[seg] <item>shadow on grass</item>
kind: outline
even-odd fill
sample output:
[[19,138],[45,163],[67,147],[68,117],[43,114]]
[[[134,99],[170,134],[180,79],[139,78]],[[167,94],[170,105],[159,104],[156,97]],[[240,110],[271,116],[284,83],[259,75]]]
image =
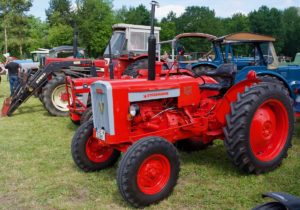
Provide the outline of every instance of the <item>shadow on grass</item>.
[[226,149],[223,144],[223,142],[217,141],[214,145],[207,148],[208,149],[189,153],[181,151],[179,151],[182,165],[186,163],[193,163],[206,167],[215,169],[217,172],[225,174],[229,176],[234,176],[239,177],[242,175],[244,176],[248,174],[246,173],[241,171],[236,167],[232,164],[231,160],[228,157],[226,153]]
[[36,105],[32,106],[28,106],[17,108],[15,112],[14,111],[13,116],[23,115],[25,114],[32,113],[43,112],[46,110],[42,107],[44,106],[39,105]]
[[76,131],[79,127],[81,125],[77,125],[71,121],[71,119],[68,120],[70,121],[66,124],[66,128],[71,131]]
[[295,130],[295,134],[294,137],[299,138],[300,136],[300,126],[296,126],[300,124],[300,119],[297,119],[296,122]]

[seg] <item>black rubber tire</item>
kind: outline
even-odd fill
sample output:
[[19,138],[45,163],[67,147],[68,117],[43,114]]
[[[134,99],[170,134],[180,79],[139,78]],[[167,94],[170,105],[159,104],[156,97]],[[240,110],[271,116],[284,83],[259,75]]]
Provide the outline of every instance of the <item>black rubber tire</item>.
[[[294,131],[294,116],[292,104],[292,100],[287,91],[283,86],[275,83],[265,83],[263,82],[252,86],[250,88],[246,87],[245,92],[241,94],[238,94],[237,101],[231,104],[231,113],[226,116],[227,125],[224,129],[225,138],[224,142],[229,158],[233,163],[236,166],[240,169],[248,173],[253,173],[258,174],[267,172],[276,169],[281,163],[283,158],[287,157],[287,151],[291,146],[291,142]],[[270,99],[275,99],[281,102],[285,106],[287,110],[289,127],[286,141],[280,153],[270,161],[261,161],[254,156],[250,144],[250,125],[255,112],[260,105]]]
[[59,77],[55,77],[48,82],[43,89],[42,98],[43,103],[46,109],[51,115],[58,116],[69,116],[69,111],[63,111],[58,109],[54,106],[51,98],[52,98],[53,91],[58,87],[62,85],[65,85],[65,77],[63,76],[57,76]]
[[258,206],[257,206],[251,210],[287,210],[287,208],[282,204],[278,202],[270,202],[262,204]]
[[88,121],[93,119],[92,107],[91,106],[89,107],[85,110],[81,116],[80,120],[80,124],[83,124]]
[[257,77],[263,82],[276,83],[281,85],[285,87],[284,83],[282,82],[284,81],[282,81],[276,77],[271,75],[258,75]]
[[[123,198],[132,205],[137,208],[141,208],[160,201],[169,196],[177,182],[179,174],[180,168],[180,164],[178,154],[176,149],[174,145],[163,139],[159,137],[145,137],[138,141],[130,147],[124,155],[119,164],[117,175],[117,182],[119,190]],[[165,187],[161,191],[157,193],[152,195],[144,194],[139,188],[137,184],[137,174],[140,166],[145,159],[154,154],[160,154],[166,157],[171,165],[171,172],[170,177]]]
[[124,70],[123,75],[132,76],[130,77],[136,78],[139,74],[138,75],[138,70],[143,69],[147,69],[148,67],[148,62],[147,58],[143,58],[145,59],[142,59],[135,61],[129,65],[128,65],[126,69]]
[[[142,69],[148,70],[148,58],[144,58],[136,61],[135,61],[129,65],[128,65],[126,69],[124,70],[123,75],[132,76],[130,77],[135,78],[139,76],[138,71]],[[163,70],[168,70],[169,68],[167,64],[165,62],[163,65]]]
[[120,156],[120,151],[114,149],[113,153],[112,154],[105,162],[97,163],[96,163],[92,161],[87,157],[86,150],[86,144],[90,136],[93,135],[93,123],[92,121],[88,121],[79,127],[73,137],[71,145],[71,151],[72,157],[76,165],[81,169],[86,172],[96,171],[104,169],[114,165],[117,161]]
[[212,143],[206,144],[200,141],[194,141],[190,139],[185,139],[187,140],[181,140],[179,141],[175,144],[178,149],[187,152],[193,152],[207,149],[208,147],[212,145]]

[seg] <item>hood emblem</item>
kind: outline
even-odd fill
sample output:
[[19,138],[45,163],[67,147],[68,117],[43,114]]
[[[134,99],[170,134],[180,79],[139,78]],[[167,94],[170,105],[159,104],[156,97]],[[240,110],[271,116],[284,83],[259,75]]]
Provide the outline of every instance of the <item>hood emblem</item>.
[[101,102],[99,104],[99,109],[102,114],[104,111],[104,104],[105,103]]

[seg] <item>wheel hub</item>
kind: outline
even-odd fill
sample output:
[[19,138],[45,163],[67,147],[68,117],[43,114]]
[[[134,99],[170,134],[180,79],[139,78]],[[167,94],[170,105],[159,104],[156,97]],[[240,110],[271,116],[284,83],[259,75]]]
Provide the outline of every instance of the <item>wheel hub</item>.
[[141,191],[146,194],[155,194],[161,191],[165,186],[168,182],[170,175],[170,164],[168,159],[164,156],[159,154],[155,154],[147,158],[141,165],[138,172],[137,179],[137,183]]
[[91,160],[92,162],[99,163],[104,162],[112,155],[113,151],[113,149],[108,147],[104,147],[102,143],[98,140],[92,137],[90,137],[87,142],[86,145],[86,154],[90,161]]
[[[67,94],[65,85],[59,85],[53,90],[52,95],[51,97],[53,106],[58,110],[65,112],[67,112],[69,110],[68,107],[68,94]],[[72,100],[73,99],[69,100],[72,101]]]
[[270,136],[271,138],[273,132],[272,127],[272,123],[271,121],[267,121],[263,124],[262,133],[263,137],[266,139],[270,139]]
[[260,106],[258,108],[254,114],[251,124],[250,129],[250,145],[252,150],[255,157],[262,161],[269,161],[277,157],[277,156],[281,151],[286,140],[288,131],[288,116],[284,106],[280,101],[274,100],[268,100]]
[[61,100],[65,102],[68,101],[68,96],[67,92],[62,92],[60,96]]

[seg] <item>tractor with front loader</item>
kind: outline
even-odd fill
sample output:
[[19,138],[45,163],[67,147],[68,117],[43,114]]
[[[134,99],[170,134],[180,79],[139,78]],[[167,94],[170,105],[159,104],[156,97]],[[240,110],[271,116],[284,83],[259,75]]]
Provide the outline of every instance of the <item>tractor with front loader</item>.
[[[71,85],[65,88],[66,76],[70,82],[71,78],[81,78],[84,82],[86,77],[98,77],[108,79],[110,78],[109,66],[110,62],[113,66],[114,76],[119,79],[125,75],[132,77],[136,76],[137,69],[147,67],[147,38],[149,35],[150,26],[146,26],[125,24],[115,24],[113,27],[113,33],[111,40],[104,53],[104,59],[98,59],[94,60],[82,58],[77,58],[78,53],[78,49],[70,46],[63,46],[50,50],[49,57],[40,60],[45,66],[36,72],[31,71],[27,72],[20,86],[10,100],[12,102],[7,107],[4,115],[10,116],[20,105],[33,95],[38,95],[44,106],[51,115],[58,116],[69,116],[69,107],[72,114],[72,105],[75,106],[76,103],[73,104],[68,103],[70,99],[70,94],[66,93]],[[76,94],[73,98],[77,97],[84,101],[88,99],[85,94]],[[155,27],[155,36],[159,39],[160,27]],[[77,111],[72,118],[73,122],[79,122]],[[67,56],[67,58],[57,58],[57,57]],[[77,39],[74,36],[75,44]],[[74,54],[72,58],[69,55]]]
[[167,74],[162,76],[162,62],[155,62],[155,54],[156,42],[153,27],[154,13],[156,2],[152,2],[152,28],[149,43],[148,79],[142,78],[105,81],[97,81],[91,85],[91,92],[93,120],[88,121],[79,127],[72,140],[71,149],[73,160],[79,168],[86,172],[102,170],[115,164],[120,156],[120,152],[124,153],[119,163],[116,179],[120,194],[126,201],[135,207],[144,207],[160,201],[170,195],[179,178],[180,162],[177,150],[174,144],[180,141],[195,141],[207,146],[217,139],[223,140],[228,156],[232,163],[244,172],[257,174],[269,172],[277,168],[286,156],[291,144],[292,137],[294,130],[294,116],[291,99],[286,88],[279,83],[264,82],[257,77],[253,70],[248,73],[246,79],[236,84],[234,82],[237,69],[235,64],[223,64],[215,70],[208,71],[205,75],[195,76],[184,70],[169,70]]

